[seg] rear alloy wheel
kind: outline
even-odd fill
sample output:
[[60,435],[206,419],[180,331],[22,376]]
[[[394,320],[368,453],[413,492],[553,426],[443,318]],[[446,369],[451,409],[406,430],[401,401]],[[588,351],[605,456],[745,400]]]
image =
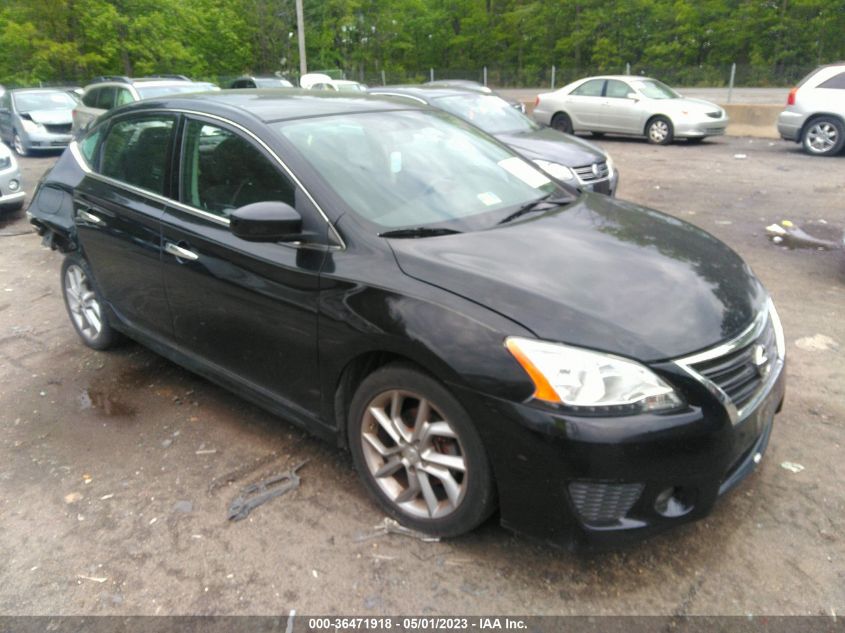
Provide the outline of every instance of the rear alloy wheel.
[[353,398],[348,429],[350,446],[356,467],[365,484],[386,512],[405,525],[426,533],[439,536],[455,536],[471,530],[487,518],[495,507],[494,486],[489,464],[480,439],[463,408],[443,386],[431,377],[406,364],[393,364],[376,371],[365,379]]
[[645,131],[649,142],[653,144],[664,145],[670,144],[673,139],[673,127],[671,121],[665,117],[659,116],[650,120]]
[[94,349],[103,350],[113,346],[120,338],[119,334],[111,328],[105,315],[103,302],[93,283],[89,268],[81,257],[71,255],[66,257],[62,267],[62,287],[66,308],[75,330],[86,345]]
[[845,127],[842,122],[832,117],[818,117],[807,124],[802,136],[802,144],[805,151],[810,154],[820,156],[832,156],[839,153],[845,143]]
[[15,150],[18,155],[23,156],[28,156],[28,151],[21,138],[19,134],[15,131],[13,139],[13,145]]
[[553,116],[551,123],[551,127],[566,134],[573,134],[573,129],[571,119],[566,113],[558,113]]

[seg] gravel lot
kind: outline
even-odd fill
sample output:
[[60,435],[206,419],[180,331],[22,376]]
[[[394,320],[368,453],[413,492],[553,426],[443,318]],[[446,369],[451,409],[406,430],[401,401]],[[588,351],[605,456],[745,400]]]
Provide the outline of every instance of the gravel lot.
[[[619,552],[577,555],[528,542],[490,523],[468,537],[429,544],[398,535],[365,538],[383,518],[359,484],[346,455],[134,344],[103,354],[82,347],[66,318],[58,284],[60,257],[41,247],[22,214],[0,219],[0,555],[0,614],[269,614],[276,613],[405,614],[845,614],[845,460],[841,459],[845,437],[845,253],[785,250],[768,243],[762,228],[783,218],[845,226],[845,158],[811,159],[791,143],[722,137],[696,146],[653,147],[640,140],[602,140],[622,172],[620,196],[666,211],[713,232],[745,257],[773,294],[786,329],[789,355],[787,399],[768,452],[757,472],[720,503],[710,518]],[[226,509],[241,487],[306,459],[300,489],[258,508],[247,520],[229,524]],[[29,191],[55,156],[22,159]],[[804,466],[799,473],[783,468],[784,461]]]

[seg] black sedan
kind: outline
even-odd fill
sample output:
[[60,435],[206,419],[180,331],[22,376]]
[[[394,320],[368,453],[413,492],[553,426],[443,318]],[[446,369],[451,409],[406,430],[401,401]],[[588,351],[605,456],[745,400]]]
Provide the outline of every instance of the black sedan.
[[593,143],[548,127],[540,126],[496,95],[479,93],[458,88],[432,87],[424,86],[393,86],[370,88],[369,92],[374,95],[400,97],[439,108],[473,124],[530,159],[550,176],[584,190],[614,196],[618,187],[619,173],[615,168],[610,156]]
[[668,215],[562,185],[495,139],[442,111],[390,99],[290,91],[222,92],[142,101],[110,112],[68,149],[40,184],[29,212],[44,241],[65,254],[61,282],[70,319],[85,345],[104,350],[126,336],[349,450],[363,481],[383,510],[408,526],[448,537],[471,530],[496,511],[504,525],[551,542],[620,542],[702,517],[761,460],[784,395],[784,342],[775,308],[761,284],[735,252],[705,232]]

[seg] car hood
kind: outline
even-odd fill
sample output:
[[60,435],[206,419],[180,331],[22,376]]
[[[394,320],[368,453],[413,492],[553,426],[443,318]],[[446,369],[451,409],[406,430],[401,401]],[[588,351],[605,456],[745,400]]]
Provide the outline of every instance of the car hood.
[[532,331],[537,337],[610,352],[647,362],[679,357],[718,344],[739,334],[763,307],[766,293],[746,264],[729,247],[701,229],[665,214],[599,195],[585,194],[570,205],[488,230],[420,239],[390,239],[400,269],[411,277],[442,288],[498,312]]
[[606,155],[601,149],[589,142],[547,127],[541,127],[534,131],[508,134],[496,134],[497,139],[515,149],[528,158],[534,160],[539,159],[557,163],[570,167],[578,167],[588,165],[606,160]]
[[657,109],[662,109],[672,113],[684,111],[694,114],[704,114],[723,110],[719,105],[702,99],[682,97],[677,99],[653,100],[657,104]]
[[24,118],[29,117],[36,123],[54,125],[68,124],[72,123],[72,109],[66,110],[35,110],[19,115]]

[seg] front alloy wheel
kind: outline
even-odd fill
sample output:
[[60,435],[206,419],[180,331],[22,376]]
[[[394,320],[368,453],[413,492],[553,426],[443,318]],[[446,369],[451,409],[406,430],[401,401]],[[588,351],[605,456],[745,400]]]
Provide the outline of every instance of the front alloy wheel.
[[391,516],[412,528],[438,536],[453,536],[471,530],[489,516],[495,505],[494,485],[487,458],[479,437],[463,408],[443,386],[431,377],[408,365],[397,363],[378,370],[364,380],[353,398],[348,431],[351,449],[357,470],[376,499]]
[[822,156],[830,156],[839,153],[845,143],[845,129],[840,122],[832,118],[818,118],[810,123],[804,132],[802,142],[804,149],[810,154]]
[[15,150],[18,155],[23,156],[27,156],[28,152],[26,147],[23,142],[21,136],[15,131],[13,139],[13,145]]

